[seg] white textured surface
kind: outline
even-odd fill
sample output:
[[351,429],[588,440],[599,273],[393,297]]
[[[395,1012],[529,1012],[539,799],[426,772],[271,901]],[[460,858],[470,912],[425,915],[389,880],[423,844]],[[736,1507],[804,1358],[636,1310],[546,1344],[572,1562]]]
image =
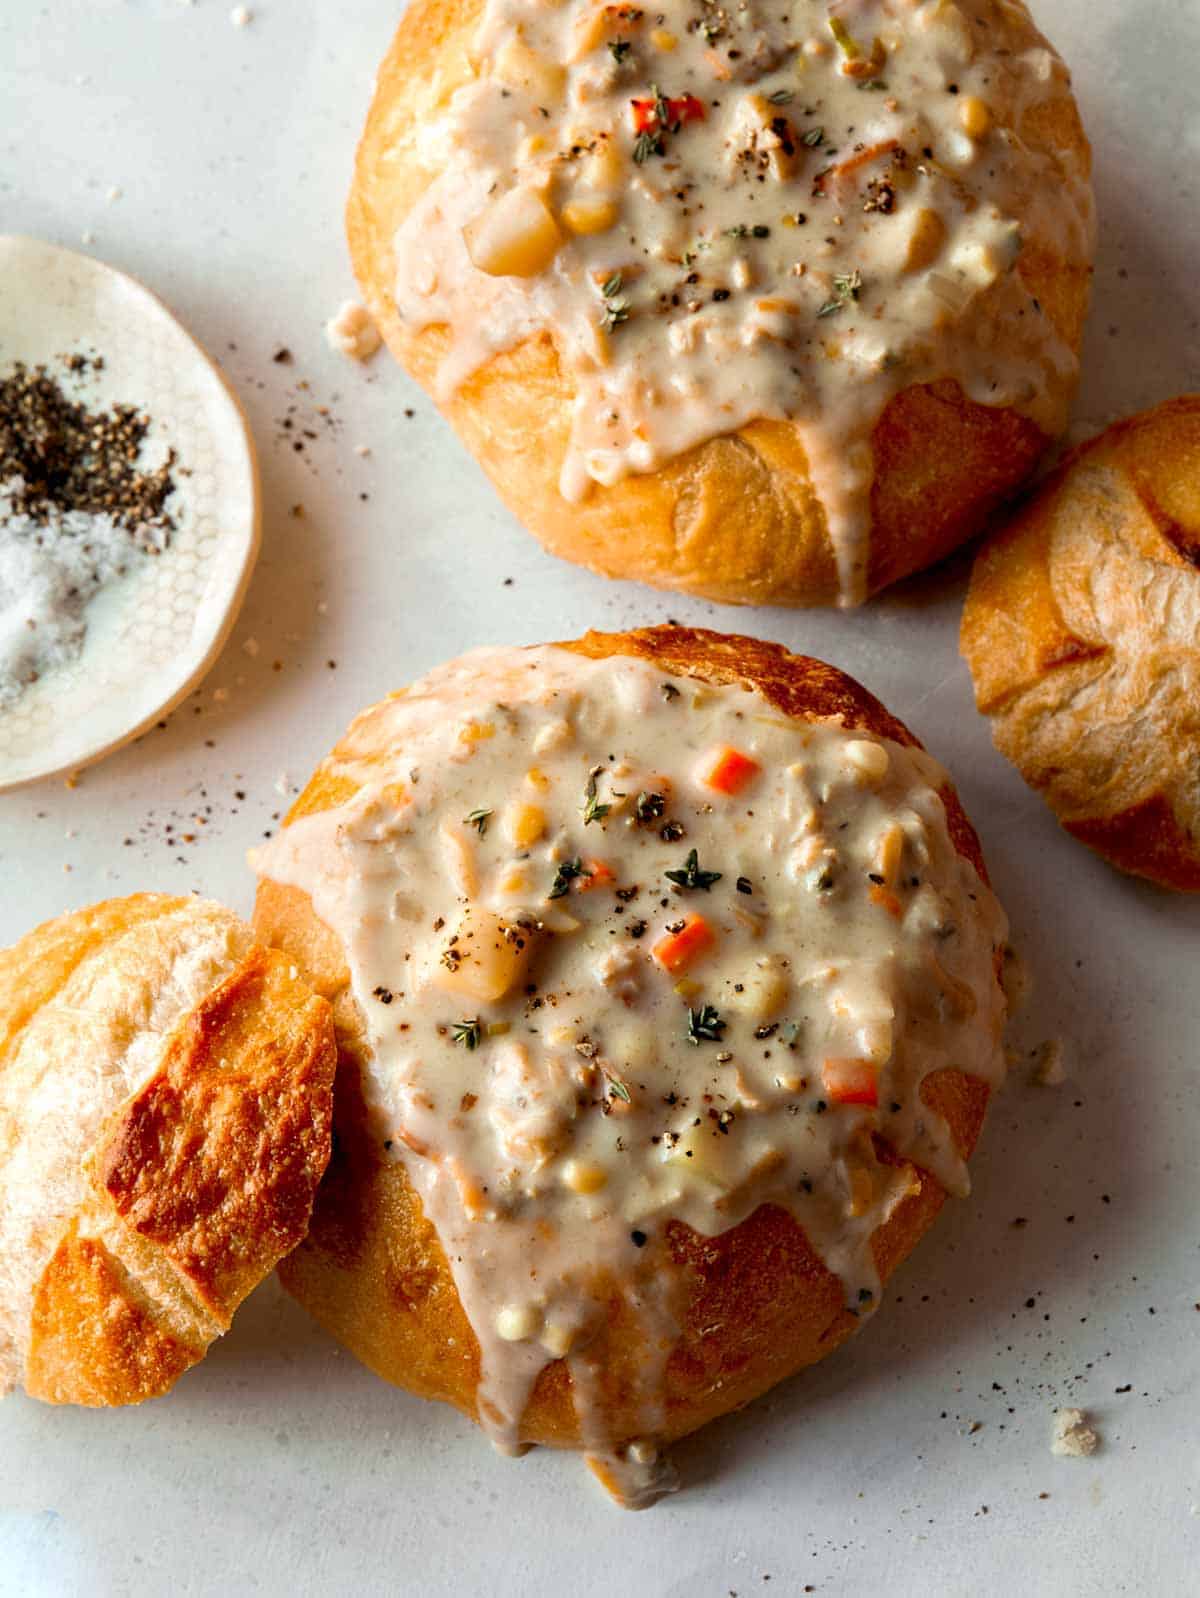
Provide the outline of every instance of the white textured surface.
[[[0,370],[46,365],[70,395],[95,412],[131,404],[151,417],[141,460],[155,467],[176,449],[175,490],[165,506],[175,526],[161,555],[130,560],[127,575],[108,583],[84,609],[85,633],[79,655],[46,673],[0,713],[0,789],[85,765],[143,727],[196,683],[217,651],[244,593],[258,545],[259,529],[255,465],[242,418],[219,374],[170,311],[138,283],[76,252],[20,236],[0,238]],[[101,354],[104,368],[80,380],[63,375],[60,356],[78,352]]]
[[[204,889],[246,910],[251,892],[240,854],[273,825],[284,799],[361,704],[470,643],[536,640],[671,616],[768,634],[846,666],[886,699],[955,771],[1038,984],[1022,1040],[1066,1039],[1067,1084],[1035,1089],[1022,1068],[991,1114],[971,1199],[949,1210],[856,1345],[679,1450],[688,1491],[640,1518],[613,1511],[573,1462],[536,1453],[517,1463],[496,1459],[464,1421],[381,1386],[269,1286],[253,1297],[226,1341],[166,1399],[139,1412],[56,1412],[15,1397],[0,1407],[0,1594],[319,1593],[726,1596],[757,1594],[1095,1594],[1196,1592],[1200,1538],[1200,1210],[1196,955],[1200,908],[1118,879],[1067,839],[991,748],[956,651],[961,561],[851,616],[739,613],[613,585],[550,561],[513,524],[423,398],[382,357],[363,372],[327,351],[321,329],[351,288],[338,224],[354,137],[398,8],[384,1],[263,0],[249,28],[231,28],[226,0],[0,0],[0,214],[5,228],[92,247],[160,292],[219,356],[250,412],[264,460],[267,540],[242,621],[204,689],[151,734],[89,772],[74,792],[51,783],[0,799],[1,934],[9,938],[52,912],[132,888]],[[1070,60],[1097,155],[1102,244],[1078,417],[1085,430],[1198,383],[1199,5],[1187,0],[1042,0],[1042,21]],[[1092,1460],[1050,1456],[1054,1407],[1087,1408],[1105,1440]],[[278,424],[291,402],[313,438],[299,454]]]

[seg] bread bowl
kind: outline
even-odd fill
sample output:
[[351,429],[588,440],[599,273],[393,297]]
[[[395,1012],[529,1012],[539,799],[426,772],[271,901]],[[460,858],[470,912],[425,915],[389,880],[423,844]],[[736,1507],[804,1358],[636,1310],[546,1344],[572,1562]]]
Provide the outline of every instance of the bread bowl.
[[673,0],[651,11],[587,0],[414,0],[378,75],[348,207],[349,244],[364,297],[393,353],[436,398],[509,507],[552,552],[604,572],[733,602],[849,605],[953,550],[1026,475],[1067,419],[1088,292],[1093,230],[1089,151],[1064,67],[1016,0],[857,0],[827,7],[731,8]]
[[329,1153],[334,1049],[329,1007],[298,980],[291,961],[256,944],[245,924],[219,906],[196,899],[144,894],[106,902],[47,923],[0,953],[0,1394],[20,1383],[32,1398],[97,1407],[136,1403],[167,1391],[227,1327],[240,1301],[302,1237]]
[[279,835],[258,852],[257,934],[291,958],[333,1006],[339,1042],[335,1152],[305,1242],[280,1266],[283,1283],[334,1335],[386,1380],[462,1408],[505,1450],[536,1443],[582,1449],[624,1503],[648,1502],[665,1484],[662,1447],[835,1349],[878,1304],[881,1285],[933,1221],[948,1190],[961,1192],[991,1087],[1001,1076],[1003,915],[988,886],[978,842],[944,772],[874,697],[834,668],[751,639],[667,626],[526,650],[477,650],[362,714],[308,783]]
[[1184,396],[1117,423],[1070,454],[1030,504],[979,551],[962,619],[961,646],[974,680],[977,706],[989,717],[995,743],[1051,808],[1067,831],[1121,869],[1179,891],[1200,891],[1200,451],[1200,396]]

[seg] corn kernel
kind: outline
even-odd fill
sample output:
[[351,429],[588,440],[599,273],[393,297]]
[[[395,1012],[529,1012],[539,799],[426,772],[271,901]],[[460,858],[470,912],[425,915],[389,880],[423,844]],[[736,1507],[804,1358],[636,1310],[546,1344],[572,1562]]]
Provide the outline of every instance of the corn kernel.
[[989,105],[977,96],[967,96],[961,102],[959,108],[959,122],[964,133],[973,140],[980,141],[986,137],[992,126],[992,114]]
[[677,36],[664,28],[655,28],[650,34],[650,41],[656,50],[663,52],[673,51],[677,47],[678,41]]
[[571,201],[562,208],[560,219],[565,227],[574,234],[587,236],[605,231],[617,221],[618,207],[612,200],[596,198],[585,198]]
[[468,721],[461,725],[459,732],[459,741],[468,745],[491,739],[496,731],[493,723]]
[[863,785],[874,786],[883,781],[887,774],[890,762],[887,750],[880,744],[866,740],[851,740],[845,747],[846,758],[858,780]]
[[539,806],[522,802],[516,802],[508,807],[505,816],[505,830],[514,847],[524,849],[533,844],[545,832],[546,820],[545,814]]
[[922,208],[917,214],[910,236],[904,266],[906,272],[919,271],[930,265],[940,253],[946,240],[946,226],[940,214],[928,208]]
[[563,1184],[574,1192],[585,1195],[600,1192],[608,1183],[608,1174],[602,1166],[575,1159],[565,1162],[562,1173]]
[[849,1216],[858,1217],[865,1213],[874,1200],[874,1183],[868,1170],[861,1166],[855,1166],[848,1172],[848,1178],[850,1194],[847,1208]]
[[497,1335],[506,1342],[523,1341],[532,1337],[540,1330],[542,1323],[542,1312],[532,1304],[515,1305],[511,1304],[505,1306],[497,1313],[495,1325]]
[[552,1321],[545,1326],[540,1339],[543,1346],[553,1357],[562,1358],[568,1354],[576,1339],[576,1329],[568,1324]]
[[545,792],[550,788],[550,780],[543,771],[535,767],[529,769],[525,776],[525,781],[531,786],[540,791]]
[[523,894],[529,886],[527,874],[523,871],[515,868],[506,873],[501,879],[500,884],[501,891],[506,894]]

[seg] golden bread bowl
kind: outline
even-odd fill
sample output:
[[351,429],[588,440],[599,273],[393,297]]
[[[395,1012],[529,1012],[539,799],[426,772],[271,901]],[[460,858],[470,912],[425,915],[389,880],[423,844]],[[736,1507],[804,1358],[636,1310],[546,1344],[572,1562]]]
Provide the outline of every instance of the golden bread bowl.
[[391,350],[445,412],[510,509],[552,552],[601,572],[737,603],[852,604],[954,550],[1025,478],[1067,419],[1088,296],[1093,242],[1090,155],[1065,69],[1017,0],[968,0],[695,11],[677,0],[651,11],[587,0],[415,0],[379,72],[347,210],[351,253],[365,300]]
[[882,1285],[933,1222],[948,1190],[965,1192],[966,1166],[1001,1068],[1003,915],[989,890],[977,839],[944,772],[872,695],[834,668],[752,639],[667,626],[532,649],[475,651],[362,714],[313,776],[277,837],[258,852],[257,936],[285,953],[332,1006],[339,1040],[334,1153],[306,1241],[280,1266],[283,1283],[325,1327],[385,1380],[461,1408],[507,1451],[535,1443],[580,1449],[623,1503],[649,1502],[666,1484],[662,1447],[833,1351],[877,1306]]

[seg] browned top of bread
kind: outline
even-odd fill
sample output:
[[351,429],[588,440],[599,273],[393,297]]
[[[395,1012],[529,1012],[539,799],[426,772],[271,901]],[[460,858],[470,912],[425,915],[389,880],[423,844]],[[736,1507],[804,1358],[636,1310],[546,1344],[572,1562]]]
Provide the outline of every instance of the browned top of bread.
[[100,904],[48,923],[0,954],[0,1382],[51,1402],[127,1404],[164,1392],[228,1325],[239,1302],[302,1237],[329,1152],[334,1045],[328,1006],[299,980],[287,958],[256,945],[248,928],[229,912],[205,901],[146,894]]
[[[334,1005],[341,1056],[336,1097],[337,1146],[308,1237],[281,1269],[284,1282],[321,1322],[379,1374],[428,1397],[446,1399],[474,1416],[480,1369],[479,1345],[460,1303],[440,1243],[401,1164],[384,1161],[369,1129],[359,1076],[369,1049],[341,944],[317,918],[305,892],[265,878],[260,886],[254,921],[260,937],[290,954]],[[859,1324],[845,1305],[843,1285],[822,1262],[790,1213],[764,1205],[742,1224],[714,1237],[702,1237],[679,1222],[671,1223],[670,1246],[677,1261],[690,1268],[693,1292],[682,1335],[668,1363],[665,1437],[678,1436],[754,1397],[787,1374],[826,1355]],[[618,634],[590,633],[565,647],[594,658],[626,654],[653,660],[669,672],[754,688],[790,717],[832,720],[913,745],[914,737],[856,682],[829,666],[756,640],[685,628],[663,627]],[[937,1214],[945,1194],[931,1174],[909,1165],[909,1191],[873,1237],[873,1252],[883,1278],[908,1254]],[[288,820],[334,807],[351,797],[358,784],[346,771],[368,771],[374,713],[368,710],[316,772]],[[604,1386],[606,1416],[615,1437],[637,1435],[627,1369],[641,1357],[640,1333],[627,1304],[614,1295]],[[574,1447],[580,1442],[567,1363],[558,1359],[541,1372],[521,1428],[527,1440]],[[985,1083],[950,1070],[926,1077],[921,1096],[948,1121],[957,1150],[969,1154],[979,1133],[989,1095]],[[977,838],[952,789],[941,791],[958,851],[984,873]],[[880,1157],[902,1164],[881,1142]]]
[[962,620],[961,648],[973,675],[978,707],[991,718],[996,745],[1049,804],[1066,829],[1122,869],[1179,890],[1200,891],[1200,396],[1190,395],[1119,423],[1071,453],[1031,503],[980,551]]
[[[486,361],[442,406],[510,509],[554,553],[611,576],[633,578],[734,603],[828,604],[846,595],[831,539],[828,509],[819,498],[800,429],[789,420],[758,419],[667,460],[655,470],[592,489],[582,504],[567,503],[558,486],[568,448],[574,387],[559,331],[550,326]],[[1017,410],[975,403],[952,376],[900,389],[868,436],[874,461],[868,565],[857,599],[941,558],[980,528],[996,504],[1026,479],[1048,441],[1037,425]],[[438,145],[421,136],[475,73],[471,52],[486,0],[414,0],[379,71],[346,214],[351,256],[365,299],[389,347],[423,386],[435,393],[437,370],[451,343],[446,325],[412,328],[397,311],[395,235],[436,174]],[[1077,353],[1090,292],[1090,248],[1063,247],[1043,223],[1055,214],[1029,206],[1018,271],[1048,329]],[[1090,150],[1069,92],[1033,101],[1018,118],[1014,144],[1046,166],[1064,201],[1088,185]],[[982,5],[977,34],[983,48],[1016,63],[1045,46],[1023,4]],[[1042,389],[1064,413],[1075,378],[1065,371],[1047,371]],[[985,323],[992,311],[986,295],[972,314]]]

